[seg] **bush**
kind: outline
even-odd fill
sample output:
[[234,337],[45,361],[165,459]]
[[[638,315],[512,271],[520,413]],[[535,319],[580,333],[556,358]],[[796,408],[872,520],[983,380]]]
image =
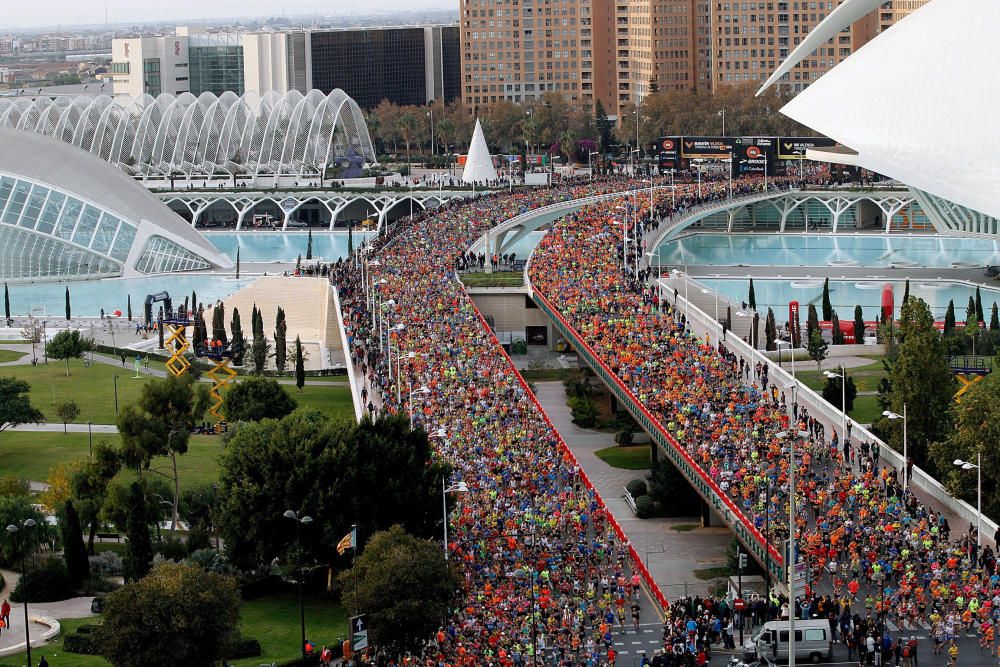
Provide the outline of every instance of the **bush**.
[[615,441],[617,445],[625,447],[626,446],[631,446],[634,442],[634,432],[627,426],[617,432],[615,436]]
[[99,650],[88,629],[88,632],[82,632],[83,627],[88,627],[83,625],[76,633],[68,635],[64,638],[63,647],[66,652],[79,654],[92,655],[99,655]]
[[636,499],[636,514],[638,518],[643,519],[652,517],[655,513],[656,508],[655,503],[649,495],[643,495]]
[[647,494],[647,486],[645,481],[641,479],[634,479],[627,483],[626,489],[631,496],[636,499]]
[[49,557],[36,569],[29,572],[26,577],[21,577],[10,598],[12,602],[24,602],[24,585],[27,580],[29,598],[27,602],[34,603],[59,601],[74,597],[76,592],[69,577],[64,561],[58,557]]
[[581,397],[573,397],[568,402],[572,416],[572,422],[582,428],[593,428],[597,423],[598,412],[595,406],[589,398]]
[[525,355],[528,351],[526,342],[522,339],[517,339],[512,342],[510,350],[510,354],[515,355]]
[[89,558],[90,568],[92,575],[101,577],[120,576],[123,574],[123,564],[122,559],[116,552],[110,551],[104,551]]
[[164,560],[170,560],[175,562],[179,562],[185,559],[188,554],[188,549],[184,542],[177,538],[168,537],[162,537],[160,542],[155,545],[155,553],[161,555]]
[[211,549],[212,545],[210,535],[207,529],[200,525],[193,525],[189,531],[187,536],[186,545],[187,555],[190,555],[197,551],[205,549]]
[[253,638],[240,637],[234,641],[229,650],[228,657],[232,659],[241,659],[261,656],[262,650],[259,641]]
[[578,369],[569,372],[563,381],[564,389],[567,396],[571,398],[576,397],[588,397],[591,393],[591,389],[587,373],[582,369]]

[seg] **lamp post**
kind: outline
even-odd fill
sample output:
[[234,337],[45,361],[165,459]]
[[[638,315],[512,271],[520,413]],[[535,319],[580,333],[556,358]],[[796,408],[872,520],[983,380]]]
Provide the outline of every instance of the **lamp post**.
[[842,436],[846,443],[847,433],[847,417],[846,394],[846,372],[842,364],[840,368],[840,374],[829,370],[823,372],[824,376],[830,379],[837,378],[841,379],[842,389],[842,402],[841,406],[842,418]]
[[[718,299],[718,289],[714,292],[715,298],[715,325],[717,330],[721,328],[721,323],[719,322]],[[713,291],[706,289],[701,289],[702,294],[709,294]],[[717,333],[717,338],[721,338],[721,333]]]
[[588,166],[590,173],[590,180],[593,181],[593,169],[592,156],[601,154],[597,151],[588,151]]
[[288,510],[284,512],[283,516],[296,522],[297,563],[298,577],[298,584],[300,615],[300,648],[303,659],[307,658],[305,644],[306,640],[305,629],[303,584],[302,561],[301,532],[301,526],[310,524],[313,521],[311,517],[307,515],[300,516],[299,513],[292,510]]
[[434,120],[433,107],[428,111],[428,115],[430,119],[431,140],[432,156],[435,155],[434,134]]
[[791,360],[791,373],[794,380],[796,376],[795,371],[794,344],[790,342],[782,340],[777,340],[776,344],[779,349],[779,367],[781,363],[780,354],[781,348],[787,346],[789,349]]
[[725,122],[725,118],[726,112],[724,108],[716,114],[722,117],[722,136],[725,137],[726,135]]
[[447,493],[461,493],[468,492],[467,484],[463,481],[459,481],[451,485],[446,487],[446,480],[442,475],[442,495],[443,517],[443,541],[445,560],[449,561],[448,538],[448,524]]
[[977,555],[978,558],[978,550],[981,545],[981,525],[982,521],[981,500],[981,450],[977,450],[977,460],[976,464],[958,459],[953,462],[955,466],[959,467],[963,470],[970,470],[975,469],[977,472]]
[[908,468],[907,415],[907,404],[904,402],[902,415],[887,410],[883,411],[882,415],[892,420],[903,419],[903,490],[905,491],[908,486]]
[[413,389],[412,382],[409,385],[409,423],[411,431],[413,427],[413,397],[416,395],[426,395],[431,393],[429,388],[425,386],[422,386],[417,389]]
[[32,665],[29,621],[28,608],[28,585],[26,567],[27,543],[27,536],[25,532],[28,528],[36,527],[36,523],[34,519],[28,518],[17,523],[8,525],[6,529],[13,539],[16,534],[19,534],[21,545],[21,572],[23,584],[24,600],[23,606],[24,612],[24,626],[26,650],[27,664]]

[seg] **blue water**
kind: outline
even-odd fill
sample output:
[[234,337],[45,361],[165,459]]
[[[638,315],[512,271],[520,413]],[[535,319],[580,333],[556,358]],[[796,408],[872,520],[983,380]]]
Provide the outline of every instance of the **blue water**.
[[[298,256],[307,257],[308,234],[305,230],[291,232],[204,232],[204,236],[218,249],[227,255],[235,262],[237,247],[239,247],[241,262],[295,262]],[[347,231],[321,232],[314,231],[312,235],[313,241],[313,258],[329,262],[334,261],[347,255],[348,235]],[[372,233],[354,231],[353,240],[356,247]]]
[[[821,313],[823,279],[787,278],[776,279],[754,278],[754,291],[758,310],[764,312],[771,307],[780,323],[788,319],[788,302],[794,300],[799,301],[803,322],[808,304],[814,304]],[[898,316],[906,281],[866,280],[830,280],[831,302],[841,320],[853,320],[855,305],[861,305],[866,320],[874,320],[879,315],[883,285],[889,284],[893,286],[895,311]],[[957,320],[964,320],[969,297],[975,295],[975,286],[946,281],[930,281],[910,280],[910,294],[926,301],[937,319],[943,319],[950,299],[954,301]],[[715,289],[739,305],[748,299],[748,279],[728,279],[698,278],[708,289]],[[981,287],[983,310],[988,314],[994,302],[1000,302],[1000,290],[989,287]]]
[[226,297],[252,282],[256,277],[243,277],[239,280],[208,274],[193,275],[171,275],[137,278],[119,278],[91,281],[78,281],[64,283],[10,284],[11,311],[13,316],[25,316],[34,312],[35,316],[64,319],[65,315],[65,289],[69,286],[72,316],[97,317],[103,307],[106,314],[111,314],[117,309],[122,311],[123,317],[127,314],[128,297],[131,297],[133,316],[136,320],[142,317],[144,298],[149,294],[165,290],[179,303],[194,290],[200,302],[209,303]]
[[869,267],[914,266],[933,268],[950,268],[956,263],[978,266],[1000,263],[1000,241],[940,236],[881,235],[731,234],[698,233],[693,235],[665,243],[659,249],[660,263],[672,265],[821,266],[836,265],[857,265]]

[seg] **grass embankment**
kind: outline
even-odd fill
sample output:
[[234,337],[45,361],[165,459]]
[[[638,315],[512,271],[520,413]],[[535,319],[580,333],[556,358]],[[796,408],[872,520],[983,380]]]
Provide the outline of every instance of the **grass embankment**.
[[632,470],[647,470],[651,468],[650,453],[650,445],[629,446],[625,447],[615,446],[602,449],[595,452],[596,456],[609,465],[616,468]]

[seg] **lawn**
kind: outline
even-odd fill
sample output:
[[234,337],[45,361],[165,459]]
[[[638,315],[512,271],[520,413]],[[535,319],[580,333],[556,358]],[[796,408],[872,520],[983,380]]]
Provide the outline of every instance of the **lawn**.
[[850,411],[849,416],[860,424],[869,424],[881,418],[882,409],[878,403],[878,396],[857,396],[854,401],[853,410]]
[[[3,474],[25,479],[44,481],[48,478],[50,468],[56,465],[86,458],[88,454],[88,433],[17,432],[0,433],[0,449],[3,453]],[[217,459],[222,450],[222,439],[218,436],[204,436],[196,435],[191,438],[188,452],[178,458],[178,470],[182,489],[191,485],[216,481],[218,477]],[[120,442],[118,434],[95,434],[93,440],[95,444],[103,440],[117,447]],[[169,464],[169,458],[154,459],[152,468],[166,468]],[[118,475],[120,480],[130,480],[134,472],[124,471]]]
[[284,387],[296,401],[300,409],[315,409],[331,416],[353,418],[354,411],[350,387],[345,383],[326,382],[312,385],[306,384],[300,392],[294,385]]
[[570,372],[570,369],[560,368],[526,368],[520,370],[520,373],[525,380],[529,382],[550,381],[564,381]]
[[[858,391],[877,391],[879,380],[887,375],[882,365],[881,357],[873,358],[872,362],[863,366],[846,369],[848,376],[853,378]],[[810,361],[796,364],[796,378],[808,387],[821,392],[826,380],[821,371],[815,370],[815,363]],[[785,370],[790,372],[790,368],[786,362]]]
[[6,363],[19,360],[26,355],[30,355],[30,348],[26,348],[22,351],[16,351],[4,349],[0,349],[0,363]]
[[524,277],[522,272],[495,272],[493,273],[467,273],[461,275],[461,279],[464,285],[468,287],[521,287],[524,283]]
[[[241,631],[243,636],[257,639],[261,644],[262,656],[230,662],[236,667],[250,667],[294,659],[299,653],[300,633],[298,599],[296,594],[282,594],[244,602],[241,611]],[[347,631],[347,617],[340,606],[326,599],[309,596],[305,599],[306,635],[319,649],[325,644],[333,645],[345,638]],[[78,626],[98,622],[99,618],[62,619],[62,637],[49,647],[33,650],[33,657],[44,655],[53,666],[70,667],[108,667],[109,663],[103,658],[64,652],[62,638],[75,631]],[[10,667],[24,665],[24,654],[0,659],[0,667]]]
[[623,447],[615,446],[602,449],[595,452],[596,456],[612,467],[631,470],[648,470],[650,466],[650,449],[648,444],[643,445]]

